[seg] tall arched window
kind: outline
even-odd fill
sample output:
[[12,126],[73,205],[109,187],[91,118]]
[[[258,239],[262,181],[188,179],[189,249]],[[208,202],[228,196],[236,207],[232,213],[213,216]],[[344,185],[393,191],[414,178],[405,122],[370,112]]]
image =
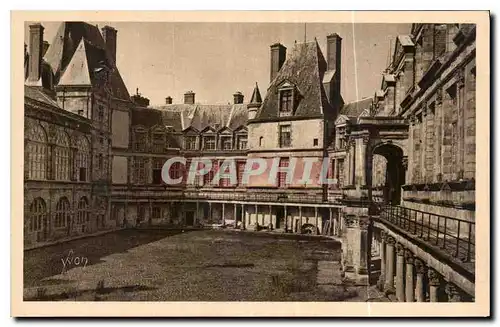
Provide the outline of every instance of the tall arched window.
[[27,179],[41,180],[46,179],[47,165],[47,136],[44,129],[41,125],[35,124],[27,133],[26,158],[26,165],[28,165],[27,173]]
[[89,174],[90,168],[89,170],[90,158],[90,148],[88,140],[83,136],[78,138],[77,144],[76,165],[77,181],[89,181]]
[[47,212],[46,211],[46,205],[45,201],[41,198],[37,198],[30,204],[30,213],[28,230],[31,232],[37,232],[43,230]]
[[81,197],[78,204],[77,220],[77,224],[81,225],[86,223],[89,222],[90,217],[89,216],[89,208],[88,201],[86,197]]
[[69,226],[71,217],[71,211],[70,204],[69,200],[65,197],[62,197],[58,202],[56,205],[55,222],[54,221],[55,227],[56,228],[65,228]]
[[65,132],[58,130],[55,137],[54,141],[55,145],[54,152],[54,176],[55,180],[70,180],[70,144],[68,135]]

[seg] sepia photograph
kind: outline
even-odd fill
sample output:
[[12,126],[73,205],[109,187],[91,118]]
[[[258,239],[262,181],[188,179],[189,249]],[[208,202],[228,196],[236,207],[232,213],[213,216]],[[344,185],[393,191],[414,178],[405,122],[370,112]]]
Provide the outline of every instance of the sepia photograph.
[[[480,280],[483,293],[489,290],[489,254],[484,252],[479,266],[479,243],[489,248],[489,146],[480,142],[489,139],[489,58],[489,13],[481,12],[430,16],[405,13],[402,20],[383,20],[383,12],[372,12],[372,19],[336,19],[275,21],[178,19],[119,19],[106,12],[83,19],[60,15],[53,19],[32,12],[27,18],[18,13],[18,44],[23,41],[22,73],[13,67],[19,86],[18,105],[19,152],[19,204],[13,207],[12,233],[19,240],[17,284],[21,304],[52,306],[60,302],[131,304],[137,302],[215,303],[262,302],[272,314],[272,306],[356,303],[362,307],[383,301],[395,315],[394,302],[436,306],[433,302],[475,305],[480,297],[476,281]],[[476,38],[486,40],[478,55],[476,71]],[[476,105],[482,79],[483,106]],[[211,314],[232,316],[232,311],[219,311]],[[480,304],[489,309],[488,296]]]

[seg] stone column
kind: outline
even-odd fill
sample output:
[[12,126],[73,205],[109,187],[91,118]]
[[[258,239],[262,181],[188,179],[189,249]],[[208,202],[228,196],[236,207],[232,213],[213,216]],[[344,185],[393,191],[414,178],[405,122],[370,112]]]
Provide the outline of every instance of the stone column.
[[429,286],[429,298],[430,302],[439,302],[439,288],[441,284],[441,277],[438,272],[431,268],[430,268],[428,272]]
[[386,259],[385,272],[386,270],[385,279],[385,285],[384,289],[386,294],[391,294],[395,293],[394,284],[394,271],[395,251],[395,247],[394,249],[395,241],[392,236],[386,236]]
[[[269,218],[270,224],[274,225],[273,226],[274,229],[275,224],[272,223],[272,206],[270,204],[269,207]],[[265,224],[264,217],[263,218],[263,225]]]
[[284,229],[286,233],[287,231],[289,226],[288,225],[288,220],[287,207],[285,204],[284,209]]
[[199,201],[196,201],[196,209],[194,225],[196,226],[199,221]]
[[460,291],[455,285],[451,283],[447,283],[445,287],[445,291],[447,295],[448,298],[448,302],[462,302],[463,300],[461,295],[462,295]]
[[426,302],[426,291],[425,286],[424,279],[426,272],[426,265],[419,259],[415,259],[415,261],[416,281],[415,291],[416,299],[417,302]]
[[331,235],[334,236],[336,235],[336,224],[333,219],[332,214],[332,210],[333,209],[329,208],[329,219],[331,231]]
[[299,234],[301,233],[301,229],[303,224],[302,212],[302,208],[303,207],[299,206],[299,225],[297,229],[297,230]]
[[247,221],[246,218],[245,205],[243,204],[241,204],[242,218],[242,229],[244,230],[246,229],[246,225]]
[[233,217],[234,223],[233,228],[236,229],[237,227],[237,204],[235,203],[232,205],[234,206],[233,209]]
[[225,204],[223,201],[222,206],[222,225],[225,226]]
[[350,140],[349,145],[348,156],[349,154],[349,166],[348,185],[355,185],[355,142],[354,140]]
[[404,270],[405,260],[404,255],[405,250],[404,248],[401,244],[397,244],[396,251],[397,256],[396,257],[396,296],[399,302],[405,302],[405,292],[404,285],[405,277]]
[[380,290],[383,290],[384,282],[385,282],[386,266],[386,244],[385,239],[386,241],[386,235],[384,231],[380,231],[380,235],[381,239],[380,244],[380,258],[381,262],[380,267],[380,275],[378,280],[377,285]]
[[212,212],[212,204],[213,203],[209,202],[209,220],[211,225],[213,222],[212,217],[213,219]]
[[316,234],[319,235],[320,235],[320,226],[318,214],[318,209],[315,205],[315,213],[316,229]]
[[[254,205],[255,221],[254,226],[255,226],[254,229],[256,229],[255,227],[257,227],[259,225],[258,220],[258,205],[256,204]],[[251,218],[250,221],[251,223]]]
[[371,226],[369,216],[363,215],[361,210],[368,209],[364,208],[357,208],[347,207],[343,209],[348,211],[344,216],[346,229],[343,238],[342,254],[343,258],[343,269],[345,277],[359,285],[368,285],[369,281],[369,271],[370,253],[369,230]]
[[366,167],[367,163],[366,156],[366,150],[367,144],[364,139],[365,138],[361,137],[356,139],[355,152],[355,185],[363,185],[363,186],[367,184]]
[[415,301],[414,290],[414,258],[413,253],[407,250],[406,252],[405,250],[406,268],[405,293],[405,301],[408,302],[413,302]]

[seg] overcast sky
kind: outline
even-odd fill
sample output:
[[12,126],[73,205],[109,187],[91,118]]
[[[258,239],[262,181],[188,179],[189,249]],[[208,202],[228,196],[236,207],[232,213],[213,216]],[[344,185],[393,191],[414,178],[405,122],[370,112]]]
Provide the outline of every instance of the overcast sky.
[[[184,91],[193,90],[196,94],[196,103],[223,103],[232,102],[232,94],[236,91],[241,91],[245,96],[245,102],[249,101],[255,82],[258,82],[263,97],[269,84],[270,45],[279,41],[291,50],[295,42],[312,41],[316,37],[323,53],[326,57],[326,36],[334,32],[342,36],[342,95],[347,102],[373,95],[380,86],[382,72],[387,64],[390,40],[393,48],[396,35],[410,33],[410,24],[336,24],[302,23],[185,23],[89,22],[99,26],[110,25],[117,29],[117,65],[127,87],[132,95],[138,87],[140,93],[150,99],[152,104],[163,104],[165,96],[172,96],[174,103],[182,103]],[[51,43],[60,23],[54,22],[41,22],[45,28],[44,38]],[[25,41],[28,45],[28,29],[25,28]]]

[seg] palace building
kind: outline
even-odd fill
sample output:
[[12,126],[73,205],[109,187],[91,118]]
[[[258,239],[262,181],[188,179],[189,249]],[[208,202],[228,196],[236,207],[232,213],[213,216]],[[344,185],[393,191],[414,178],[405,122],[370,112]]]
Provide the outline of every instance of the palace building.
[[[138,92],[130,96],[116,66],[117,30],[107,26],[102,28],[82,22],[63,22],[51,45],[44,42],[42,25],[30,25],[29,54],[25,51],[25,245],[30,246],[87,233],[132,226],[195,227],[215,227],[333,235],[340,235],[344,227],[343,215],[351,194],[367,191],[367,199],[449,216],[474,220],[475,127],[475,26],[465,24],[413,24],[409,35],[398,35],[389,67],[382,74],[381,88],[369,97],[345,104],[341,94],[341,59],[342,38],[334,33],[326,37],[326,54],[315,41],[289,45],[275,44],[270,46],[270,81],[263,93],[257,84],[246,102],[242,92],[232,93],[232,104],[198,104],[194,91],[187,91],[180,104],[169,96],[162,105],[150,105],[149,100]],[[237,176],[235,185],[224,177],[215,185],[211,182],[226,158],[235,159]],[[265,171],[243,183],[243,170],[248,160],[262,158],[268,163]],[[327,175],[337,183],[328,185],[301,179],[307,162],[313,162],[310,166],[311,176],[321,176],[325,158],[328,162]],[[187,165],[200,159],[212,162],[210,172],[189,182]],[[162,178],[162,167],[169,158],[181,156],[188,164],[174,164],[168,174],[183,181],[169,186]],[[369,138],[383,140],[372,147],[365,146]],[[287,169],[295,165],[295,176],[289,176]]]

